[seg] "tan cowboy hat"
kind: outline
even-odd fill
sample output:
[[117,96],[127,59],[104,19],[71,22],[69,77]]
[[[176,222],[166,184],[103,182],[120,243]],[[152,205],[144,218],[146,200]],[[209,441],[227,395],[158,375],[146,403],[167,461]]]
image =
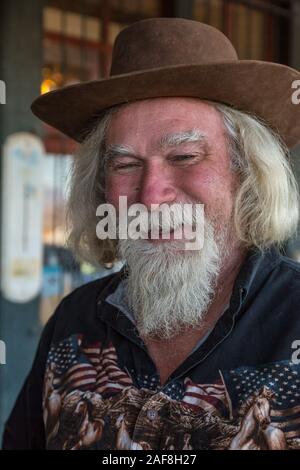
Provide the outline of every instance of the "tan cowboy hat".
[[155,97],[193,97],[225,103],[242,111],[250,112],[263,119],[269,126],[278,131],[285,143],[291,148],[300,141],[300,105],[292,103],[292,94],[296,91],[292,87],[293,82],[300,79],[300,73],[292,68],[279,64],[250,60],[239,60],[232,44],[219,30],[199,22],[178,18],[154,18],[135,23],[121,31],[114,44],[110,78],[77,84],[47,93],[36,99],[32,105],[32,112],[42,120],[77,141],[81,142],[101,112],[114,105]]

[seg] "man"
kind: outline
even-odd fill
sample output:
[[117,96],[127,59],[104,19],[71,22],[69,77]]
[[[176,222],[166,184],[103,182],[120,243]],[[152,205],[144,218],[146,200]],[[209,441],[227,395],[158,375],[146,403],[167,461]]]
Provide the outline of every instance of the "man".
[[[83,143],[74,164],[69,203],[69,243],[76,254],[95,263],[112,262],[117,257],[125,261],[124,268],[118,273],[79,288],[63,300],[44,330],[34,364],[6,426],[4,448],[82,449],[281,449],[300,448],[300,431],[297,416],[300,404],[300,368],[299,363],[300,323],[297,309],[300,293],[300,266],[280,255],[279,249],[295,232],[298,220],[298,199],[297,186],[290,168],[287,146],[292,147],[300,140],[299,108],[292,103],[292,83],[299,78],[299,73],[282,65],[249,61],[239,61],[231,44],[220,32],[206,25],[182,19],[154,19],[136,23],[120,33],[114,48],[111,77],[101,81],[77,85],[50,93],[37,99],[32,110],[42,119]],[[123,221],[119,204],[125,196],[129,207],[141,205],[140,233],[156,232],[156,237],[98,238],[99,207],[104,203],[116,209],[119,227]],[[204,239],[202,247],[186,249],[188,230],[180,239],[176,235],[183,226],[193,228],[204,205]],[[163,206],[162,214],[177,204],[173,217],[151,218]],[[186,204],[195,210],[187,223],[179,212]],[[125,218],[133,221],[129,208]],[[162,236],[169,229],[169,239]]]

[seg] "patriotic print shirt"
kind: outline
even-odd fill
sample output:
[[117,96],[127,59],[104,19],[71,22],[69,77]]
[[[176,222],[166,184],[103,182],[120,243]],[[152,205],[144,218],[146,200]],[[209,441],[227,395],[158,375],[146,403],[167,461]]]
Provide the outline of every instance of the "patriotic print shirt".
[[7,449],[75,449],[140,450],[263,449],[300,449],[300,265],[282,256],[273,249],[263,254],[253,251],[249,253],[236,280],[228,309],[222,315],[213,329],[170,376],[165,384],[161,385],[158,371],[136,329],[134,320],[122,306],[111,301],[123,278],[125,270],[81,287],[63,299],[44,330],[34,363],[5,427],[3,447]]

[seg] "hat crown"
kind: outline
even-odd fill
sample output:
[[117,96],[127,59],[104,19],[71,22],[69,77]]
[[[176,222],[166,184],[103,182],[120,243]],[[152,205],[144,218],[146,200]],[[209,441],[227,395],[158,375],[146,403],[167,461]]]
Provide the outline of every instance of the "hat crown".
[[196,21],[179,18],[155,18],[137,22],[121,31],[117,37],[114,45],[111,70],[110,76],[156,68],[188,64],[194,64],[233,61],[238,59],[236,51],[227,37],[220,31],[208,25]]

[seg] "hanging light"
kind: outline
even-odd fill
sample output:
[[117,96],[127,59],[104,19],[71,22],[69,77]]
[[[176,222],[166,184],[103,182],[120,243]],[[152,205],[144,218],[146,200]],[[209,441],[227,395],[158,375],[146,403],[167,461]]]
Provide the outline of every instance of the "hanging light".
[[49,78],[48,79],[44,79],[41,84],[41,91],[40,89],[41,94],[44,94],[57,88],[57,85],[55,81]]
[[45,67],[42,71],[43,79],[40,90],[41,94],[43,94],[61,87],[63,83],[63,76],[55,67],[53,71],[53,69],[49,67]]

